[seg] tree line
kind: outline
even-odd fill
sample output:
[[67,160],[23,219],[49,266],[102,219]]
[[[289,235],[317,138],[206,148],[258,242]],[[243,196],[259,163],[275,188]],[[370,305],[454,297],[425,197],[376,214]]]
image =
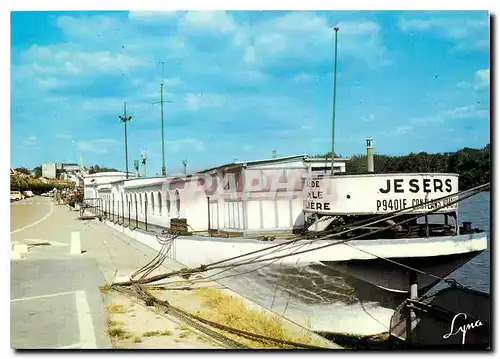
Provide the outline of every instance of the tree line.
[[[93,166],[87,167],[89,174],[92,174],[102,172],[115,172],[120,171],[114,168],[102,167],[101,168],[98,164]],[[24,167],[20,167],[13,169],[17,172],[22,173],[27,175],[31,175],[32,173],[28,168]],[[33,172],[35,178],[42,177],[42,170],[41,166],[36,166],[38,167],[33,168]],[[60,170],[56,170],[56,177],[60,177],[59,176],[62,171]]]
[[[459,187],[462,191],[491,181],[491,169],[490,144],[488,143],[483,149],[463,148],[455,152],[435,153],[422,152],[399,156],[394,156],[379,154],[374,154],[374,165],[375,173],[411,173],[424,172],[455,173],[459,175]],[[346,164],[346,174],[362,174],[367,173],[367,155],[353,155]],[[331,151],[325,155],[316,157],[330,157]]]
[[29,179],[16,176],[11,176],[10,183],[10,187],[11,191],[25,191],[29,190],[36,194],[41,194],[49,191],[55,188],[61,190],[67,188],[72,188],[74,184],[68,183],[45,183],[37,179]]

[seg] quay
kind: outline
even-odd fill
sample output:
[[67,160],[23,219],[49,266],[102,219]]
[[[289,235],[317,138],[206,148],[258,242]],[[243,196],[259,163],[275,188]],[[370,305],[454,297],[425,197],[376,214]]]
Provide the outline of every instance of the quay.
[[[11,205],[11,310],[11,348],[16,349],[110,349],[114,348],[199,349],[219,349],[227,346],[172,316],[151,309],[138,300],[109,289],[109,285],[122,278],[126,278],[157,256],[157,251],[114,230],[99,220],[79,220],[80,211],[70,210],[67,205],[57,205],[49,198],[37,196]],[[165,298],[175,303],[198,303],[199,299],[192,293],[185,291],[181,293],[165,293]],[[162,265],[150,275],[186,268],[167,257]],[[271,318],[276,315],[230,291],[222,290],[227,294],[236,297],[252,310],[263,311]],[[339,346],[314,333],[307,332],[316,344],[324,348],[339,349]],[[305,331],[302,327],[282,318],[276,318],[283,321],[284,326],[292,331]],[[74,239],[79,238],[79,253],[73,253]],[[220,286],[214,285],[218,291]]]

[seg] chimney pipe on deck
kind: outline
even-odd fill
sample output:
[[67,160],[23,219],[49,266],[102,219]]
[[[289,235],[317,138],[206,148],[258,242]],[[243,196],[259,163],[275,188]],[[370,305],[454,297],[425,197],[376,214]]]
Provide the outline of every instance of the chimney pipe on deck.
[[374,173],[374,150],[372,146],[373,140],[375,139],[371,138],[367,138],[366,140],[367,150],[367,169],[368,173]]

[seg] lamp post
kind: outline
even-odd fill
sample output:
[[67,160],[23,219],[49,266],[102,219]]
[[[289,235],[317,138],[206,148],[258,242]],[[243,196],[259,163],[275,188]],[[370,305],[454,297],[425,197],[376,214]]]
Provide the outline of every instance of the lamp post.
[[127,180],[129,178],[128,163],[128,158],[127,139],[127,121],[130,121],[132,118],[132,116],[127,116],[126,111],[126,102],[124,102],[124,112],[123,116],[119,116],[120,121],[124,123],[124,130],[125,150],[126,170],[126,176]]
[[164,61],[160,61],[159,63],[161,63],[162,67],[162,77],[160,87],[160,101],[152,104],[160,104],[161,112],[161,123],[162,145],[162,176],[166,176],[165,154],[165,148],[164,143],[165,145],[164,136],[164,117],[163,104],[166,103],[172,103],[174,102],[169,100],[164,102],[163,97],[163,92],[164,82],[163,75]]
[[334,78],[333,101],[332,124],[332,132],[331,155],[331,174],[333,177],[334,173],[334,148],[335,126],[335,118],[336,102],[337,68],[337,53],[338,31],[339,29],[336,25],[334,28],[335,34],[335,48],[334,71]]

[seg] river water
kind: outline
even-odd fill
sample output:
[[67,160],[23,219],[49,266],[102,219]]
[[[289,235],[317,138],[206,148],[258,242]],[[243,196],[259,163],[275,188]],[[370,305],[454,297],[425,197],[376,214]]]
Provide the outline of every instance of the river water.
[[[264,307],[282,315],[295,322],[317,331],[352,333],[368,335],[388,331],[390,320],[395,308],[405,298],[395,297],[366,283],[340,275],[319,264],[299,267],[282,267],[278,265],[272,265],[250,268],[246,266],[238,272],[233,269],[233,277],[219,280],[220,283]],[[490,236],[490,192],[482,192],[459,203],[459,222],[470,221],[473,226],[488,231],[488,249],[448,276],[464,286],[490,293],[490,262],[491,258],[489,246]],[[439,285],[430,290],[434,291],[443,285]]]
[[461,221],[467,221],[472,222],[473,227],[481,228],[487,231],[488,235],[488,249],[477,256],[449,276],[457,280],[457,282],[474,289],[490,293],[490,279],[491,261],[490,242],[491,238],[490,229],[490,192],[482,192],[461,202],[460,201],[459,213]]

